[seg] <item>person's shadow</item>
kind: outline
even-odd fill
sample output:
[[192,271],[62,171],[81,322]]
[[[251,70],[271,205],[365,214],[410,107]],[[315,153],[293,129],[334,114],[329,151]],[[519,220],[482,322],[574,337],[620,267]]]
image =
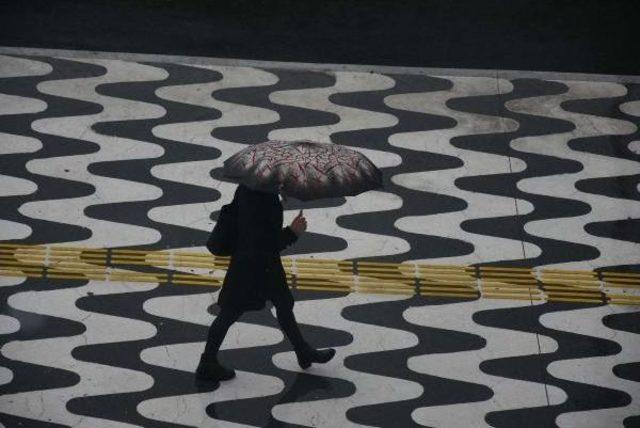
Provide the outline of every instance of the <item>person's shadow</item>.
[[[329,394],[316,394],[318,397],[311,397],[313,391],[321,391],[326,392],[331,389],[332,383],[330,379],[321,376],[308,374],[307,373],[297,372],[295,375],[294,380],[290,387],[280,398],[274,405],[275,406],[279,404],[302,401],[311,401],[310,399],[315,398],[319,399],[323,396]],[[282,427],[290,425],[277,420],[270,414],[269,419],[265,427],[270,428]]]
[[[299,372],[293,376],[293,382],[286,392],[274,403],[272,407],[279,404],[302,401],[311,401],[315,398],[320,399],[324,396],[328,396],[327,392],[331,390],[332,384],[331,379],[322,376]],[[220,387],[222,383],[218,381],[208,381],[195,379],[194,384],[196,390],[201,393],[206,393],[215,391]],[[288,426],[289,425],[275,419],[270,412],[269,418],[265,427],[272,428]],[[208,406],[207,411],[211,417],[216,417],[215,402]],[[314,390],[321,393],[312,394]]]
[[197,379],[194,375],[194,384],[195,390],[199,393],[204,393],[211,392],[219,388],[222,382],[218,381],[214,381]]
[[[320,376],[312,375],[299,372],[295,374],[293,382],[289,388],[272,406],[284,403],[296,402],[300,400],[307,401],[311,398],[316,398],[320,399],[323,394],[317,394],[317,397],[312,397],[312,391],[321,391],[326,392],[331,389],[331,383],[330,379]],[[212,392],[220,387],[221,382],[195,380],[195,388],[200,392]],[[265,427],[270,428],[283,427],[288,425],[278,420],[276,420],[270,412],[269,418]],[[208,413],[215,418],[215,405],[208,406]]]

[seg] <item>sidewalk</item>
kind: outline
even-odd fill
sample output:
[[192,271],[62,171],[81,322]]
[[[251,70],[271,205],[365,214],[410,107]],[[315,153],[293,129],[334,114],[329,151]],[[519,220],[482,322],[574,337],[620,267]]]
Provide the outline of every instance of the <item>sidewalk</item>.
[[[223,160],[248,144],[269,139],[306,139],[343,144],[363,152],[384,171],[384,188],[354,197],[285,204],[285,224],[303,208],[309,230],[281,255],[343,260],[634,272],[640,272],[638,171],[640,163],[640,82],[628,77],[483,70],[353,69],[221,60],[75,52],[0,49],[0,242],[15,244],[202,252],[217,211],[232,198],[235,184],[218,179]],[[215,312],[216,288],[146,282],[0,277],[0,422],[6,426],[228,426],[363,426],[630,427],[640,423],[639,377],[640,313],[639,306],[400,295],[295,290],[295,314],[306,336],[317,348],[334,347],[338,352],[331,362],[302,372],[270,311],[245,313],[222,344],[221,360],[238,371],[237,379],[218,385],[195,385],[192,373]]]

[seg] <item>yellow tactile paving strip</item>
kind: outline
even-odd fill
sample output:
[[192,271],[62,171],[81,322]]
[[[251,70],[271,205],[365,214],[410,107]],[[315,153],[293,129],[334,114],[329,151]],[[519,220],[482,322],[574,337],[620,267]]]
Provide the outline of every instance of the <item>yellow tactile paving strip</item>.
[[[469,298],[490,298],[587,303],[607,303],[640,305],[640,274],[533,268],[479,267],[459,265],[430,265],[414,263],[379,263],[292,257],[282,257],[290,287],[303,290],[396,294]],[[156,282],[164,284],[221,286],[230,257],[219,257],[204,253],[169,250],[153,251],[118,249],[96,249],[55,245],[34,245],[0,244],[0,276],[138,282]],[[141,272],[142,268],[155,268],[153,272]]]

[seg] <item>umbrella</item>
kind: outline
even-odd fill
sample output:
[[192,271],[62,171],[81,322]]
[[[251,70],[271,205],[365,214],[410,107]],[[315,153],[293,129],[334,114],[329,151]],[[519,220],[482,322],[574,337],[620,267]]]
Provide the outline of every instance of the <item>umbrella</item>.
[[281,183],[286,194],[302,201],[339,196],[353,196],[366,191],[382,187],[382,173],[367,157],[359,152],[337,144],[315,142],[307,140],[295,141],[268,141],[250,146],[234,154],[224,162],[224,176],[237,180],[255,190],[277,193]]

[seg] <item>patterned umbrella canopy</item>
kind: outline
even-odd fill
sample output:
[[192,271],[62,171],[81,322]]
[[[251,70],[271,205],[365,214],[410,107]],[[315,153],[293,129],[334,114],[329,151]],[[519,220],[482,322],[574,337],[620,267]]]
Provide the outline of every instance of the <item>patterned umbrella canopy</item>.
[[302,201],[331,197],[353,196],[366,191],[382,187],[382,173],[368,158],[359,152],[337,144],[313,142],[306,140],[297,141],[269,141],[250,146],[233,155],[224,162],[224,177],[235,179],[253,189],[276,193],[281,182],[286,194]]

